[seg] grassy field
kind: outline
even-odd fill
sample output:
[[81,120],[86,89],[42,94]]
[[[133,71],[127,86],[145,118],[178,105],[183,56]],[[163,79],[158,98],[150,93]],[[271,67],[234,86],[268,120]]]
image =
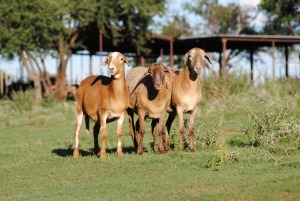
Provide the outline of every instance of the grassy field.
[[[299,144],[300,128],[300,86],[299,81],[287,81],[267,84],[261,87],[245,87],[236,93],[228,86],[224,89],[217,84],[212,90],[212,82],[207,81],[204,85],[204,99],[200,106],[196,130],[197,136],[195,153],[186,152],[179,152],[177,144],[178,140],[176,122],[172,128],[172,135],[173,150],[163,155],[152,152],[152,138],[149,127],[149,120],[144,141],[145,153],[141,156],[135,154],[129,132],[128,119],[126,118],[123,127],[123,146],[124,156],[120,157],[116,156],[117,138],[115,132],[116,122],[109,124],[108,149],[107,159],[100,159],[92,154],[93,142],[92,132],[88,137],[81,126],[80,159],[73,159],[73,137],[75,126],[75,101],[60,103],[50,100],[37,107],[23,106],[29,102],[27,94],[14,101],[0,100],[0,200],[155,200],[300,200],[300,148]],[[293,136],[281,139],[287,133]],[[281,124],[280,128],[275,126]],[[19,101],[20,105],[15,104]]]

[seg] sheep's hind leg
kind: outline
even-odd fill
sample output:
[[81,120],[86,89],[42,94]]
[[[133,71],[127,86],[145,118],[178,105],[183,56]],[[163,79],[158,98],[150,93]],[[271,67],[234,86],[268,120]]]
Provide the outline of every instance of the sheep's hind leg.
[[98,121],[96,121],[94,126],[93,128],[94,144],[94,153],[97,154],[98,154],[100,149],[99,148],[98,136],[100,131],[100,122]]
[[75,141],[75,147],[73,152],[73,156],[74,158],[78,158],[79,156],[79,145],[80,129],[83,117],[83,112],[77,112],[77,119],[75,133],[74,137]]
[[123,113],[120,117],[118,121],[117,130],[117,135],[118,141],[117,150],[118,156],[122,156],[123,155],[122,146],[121,139],[122,141],[122,125],[124,120],[125,114],[125,112],[123,112]]
[[106,142],[108,134],[107,131],[107,127],[106,122],[107,116],[104,115],[100,117],[101,121],[100,119],[101,123],[100,121],[102,140],[102,144],[100,152],[98,153],[98,157],[105,158],[106,158]]
[[171,126],[172,124],[175,119],[176,115],[176,112],[174,111],[170,113],[169,114],[167,121],[165,125],[166,125],[165,132],[165,144],[166,148],[165,146],[166,151],[169,151],[170,149],[170,138],[171,132],[170,134]]

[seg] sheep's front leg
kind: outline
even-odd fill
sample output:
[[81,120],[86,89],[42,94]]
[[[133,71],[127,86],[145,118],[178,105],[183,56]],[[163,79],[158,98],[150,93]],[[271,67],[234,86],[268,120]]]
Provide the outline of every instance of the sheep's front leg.
[[179,124],[179,128],[180,142],[180,150],[183,151],[184,151],[184,138],[185,130],[183,116],[183,110],[182,112],[181,108],[177,108],[176,111],[177,109],[177,115]]
[[157,128],[159,132],[160,138],[159,147],[160,153],[165,153],[164,145],[163,134],[164,132],[162,128],[163,123],[164,119],[164,117],[165,113],[164,112],[159,120],[158,124],[157,125],[158,128]]
[[77,117],[76,126],[74,138],[75,142],[75,148],[73,152],[73,156],[74,158],[78,158],[79,156],[79,143],[80,133],[80,129],[83,117],[83,112],[82,112],[80,107],[79,109],[77,104],[77,108],[76,115]]
[[119,156],[122,156],[123,155],[122,148],[122,142],[121,144],[122,136],[122,125],[124,120],[125,112],[126,111],[124,111],[118,120],[117,131],[118,143],[117,148],[117,152]]
[[142,155],[144,150],[143,149],[143,139],[145,131],[145,113],[140,111],[138,113],[139,118],[138,123],[139,124],[138,127],[139,128],[138,133],[138,145],[137,154]]
[[106,142],[108,134],[107,131],[107,127],[106,123],[107,115],[104,115],[100,116],[101,131],[102,139],[102,144],[100,152],[98,153],[98,157],[105,158],[106,156]]
[[154,145],[154,151],[157,152],[159,151],[159,146],[156,139],[157,135],[157,128],[158,120],[156,119],[152,119],[151,126],[153,139]]
[[197,115],[198,109],[196,106],[195,108],[191,114],[190,116],[189,123],[189,128],[190,142],[190,146],[189,144],[190,151],[194,152],[195,150],[194,135],[194,123],[196,115]]

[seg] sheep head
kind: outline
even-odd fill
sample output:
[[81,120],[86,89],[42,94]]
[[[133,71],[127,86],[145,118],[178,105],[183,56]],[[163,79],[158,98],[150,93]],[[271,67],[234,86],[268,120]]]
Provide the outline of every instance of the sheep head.
[[128,66],[129,64],[129,62],[127,58],[122,54],[118,52],[112,52],[114,53],[110,53],[105,60],[101,65],[100,67],[102,67],[108,65],[109,72],[113,79],[119,79],[124,72],[124,66],[125,62]]
[[163,85],[163,81],[164,77],[167,72],[171,73],[167,67],[162,64],[158,63],[155,63],[151,65],[148,70],[148,75],[149,73],[153,81],[154,86],[156,90],[160,90],[161,89]]
[[193,48],[190,50],[185,54],[184,65],[188,66],[191,71],[197,74],[200,74],[202,70],[202,69],[205,65],[205,59],[207,59],[211,64],[211,59],[209,55],[203,50],[199,48]]

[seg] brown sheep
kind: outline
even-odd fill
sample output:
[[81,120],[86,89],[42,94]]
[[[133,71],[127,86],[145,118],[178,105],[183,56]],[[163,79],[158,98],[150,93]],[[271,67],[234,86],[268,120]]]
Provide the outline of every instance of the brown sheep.
[[[183,152],[184,146],[183,142],[185,130],[183,116],[184,113],[190,113],[189,124],[190,143],[189,145],[190,151],[194,151],[195,148],[194,143],[194,121],[198,111],[198,105],[200,102],[202,97],[201,92],[200,74],[205,65],[205,60],[207,60],[211,63],[210,56],[203,50],[199,48],[191,48],[185,55],[184,61],[185,69],[179,72],[177,76],[175,76],[173,80],[172,99],[172,104],[171,106],[173,110],[169,115],[168,119],[166,123],[167,131],[170,132],[171,125],[177,114],[179,124],[180,144],[180,148]],[[169,150],[169,142],[166,142],[168,148]]]
[[[165,152],[163,144],[162,127],[165,114],[169,108],[171,99],[172,83],[173,78],[168,69],[163,64],[155,63],[148,68],[142,67],[138,67],[134,68],[130,71],[126,77],[126,81],[129,88],[130,100],[130,105],[127,111],[129,116],[130,130],[131,135],[134,141],[135,147],[137,147],[137,154],[143,154],[143,139],[145,131],[145,118],[147,117],[152,119],[152,124],[151,124],[154,141],[155,144],[154,149],[156,151]],[[135,137],[134,112],[138,115],[138,120],[136,124],[137,134],[138,132],[137,141]],[[156,142],[156,133],[159,133],[160,138],[159,149]]]
[[[88,119],[91,118],[95,123],[93,130],[94,138],[94,148],[99,157],[103,158],[106,157],[106,142],[108,134],[106,124],[115,120],[118,119],[117,135],[118,139],[117,151],[118,155],[123,155],[121,143],[122,133],[122,126],[125,115],[125,112],[129,105],[129,98],[128,89],[126,85],[125,76],[124,64],[129,64],[128,59],[122,54],[118,52],[114,52],[109,55],[100,67],[108,65],[109,72],[112,77],[108,77],[100,75],[93,75],[86,78],[80,83],[78,90],[78,94],[76,111],[77,121],[75,133],[75,147],[73,155],[77,159],[79,155],[79,150],[78,146],[79,144],[80,128],[84,114],[88,123]],[[100,128],[101,126],[102,142],[101,151],[99,151],[98,137]]]

